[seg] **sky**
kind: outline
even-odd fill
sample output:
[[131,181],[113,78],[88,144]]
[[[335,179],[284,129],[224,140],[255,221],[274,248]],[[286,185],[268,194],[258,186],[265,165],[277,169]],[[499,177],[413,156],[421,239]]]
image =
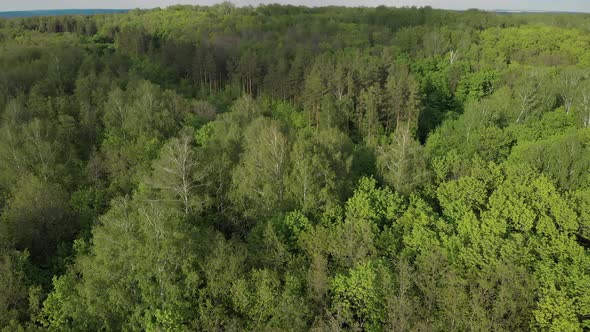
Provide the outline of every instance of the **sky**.
[[[467,9],[471,8],[490,9],[531,10],[590,12],[590,0],[231,0],[231,2],[239,6],[275,3],[311,6],[340,5],[347,6],[376,6],[380,5],[393,6],[431,6],[435,8],[454,9]],[[166,7],[170,5],[180,4],[208,5],[223,2],[219,0],[0,0],[0,11],[47,9],[122,8],[143,8]]]

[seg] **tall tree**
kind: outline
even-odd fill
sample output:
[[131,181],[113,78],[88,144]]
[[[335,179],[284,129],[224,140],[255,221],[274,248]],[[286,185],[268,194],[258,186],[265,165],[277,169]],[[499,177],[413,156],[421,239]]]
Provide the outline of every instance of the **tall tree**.
[[382,90],[377,84],[361,92],[359,100],[358,115],[358,126],[364,140],[370,144],[374,144],[378,137],[382,134],[383,128],[379,120],[379,116],[381,112],[383,103],[382,96]]
[[159,158],[153,165],[153,174],[146,182],[149,186],[158,192],[156,199],[164,202],[179,203],[186,218],[193,213],[198,211],[203,208],[206,200],[202,193],[199,194],[199,188],[202,184],[209,173],[207,166],[202,161],[198,160],[193,149],[193,139],[189,132],[183,134],[178,138],[174,138],[162,147]]
[[385,120],[386,134],[405,126],[412,134],[416,132],[421,109],[421,100],[419,84],[405,65],[395,65],[387,80],[386,88],[388,100],[387,106],[387,110],[384,121]]
[[557,80],[557,85],[559,94],[567,115],[569,114],[574,104],[577,100],[579,96],[579,88],[578,86],[583,77],[582,73],[576,68],[567,68],[561,71]]
[[520,108],[516,119],[516,123],[520,123],[535,111],[544,111],[549,107],[552,100],[551,93],[547,87],[547,84],[544,72],[539,70],[533,70],[531,71],[527,71],[514,87],[515,92]]
[[267,216],[275,211],[284,203],[285,187],[285,179],[288,173],[289,143],[279,123],[265,117],[261,117],[251,123],[244,134],[244,151],[240,159],[240,163],[233,173],[233,183],[232,198],[236,205],[249,217],[256,217]]
[[48,183],[32,175],[21,177],[11,194],[11,197],[7,203],[6,208],[3,212],[1,222],[3,233],[8,234],[7,240],[20,250],[28,250],[34,259],[42,262],[50,259],[52,254],[57,250],[60,243],[68,240],[78,228],[68,210],[67,193],[58,185]]
[[335,129],[325,129],[313,134],[308,135],[302,134],[295,141],[290,155],[291,165],[291,171],[287,180],[287,188],[289,196],[293,199],[299,209],[307,213],[328,210],[339,205],[347,192],[351,182],[344,179],[350,179],[352,162],[353,148],[352,142],[347,136]]
[[428,176],[428,172],[425,154],[421,145],[412,136],[411,132],[405,128],[399,128],[391,137],[389,142],[378,147],[377,163],[380,174],[388,184],[401,193],[408,195],[417,188],[426,183]]

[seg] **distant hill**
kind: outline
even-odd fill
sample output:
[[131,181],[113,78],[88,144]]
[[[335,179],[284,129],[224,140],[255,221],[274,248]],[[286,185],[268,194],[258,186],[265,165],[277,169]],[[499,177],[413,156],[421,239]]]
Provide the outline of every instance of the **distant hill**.
[[499,9],[495,9],[497,10],[492,10],[490,11],[498,13],[517,14],[586,14],[585,12],[569,11],[555,11],[533,10],[519,10]]
[[0,18],[17,18],[22,17],[45,16],[68,15],[88,15],[101,14],[118,13],[127,12],[129,9],[62,9],[58,10],[43,10],[21,11],[0,11]]

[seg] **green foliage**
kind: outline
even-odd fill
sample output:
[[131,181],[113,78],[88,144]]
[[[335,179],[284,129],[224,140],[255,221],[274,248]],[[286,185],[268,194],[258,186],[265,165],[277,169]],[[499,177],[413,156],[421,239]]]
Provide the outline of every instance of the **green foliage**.
[[573,302],[564,294],[552,287],[550,290],[544,292],[538,308],[534,314],[536,323],[533,327],[551,331],[579,331],[580,327],[577,321]]
[[494,92],[496,80],[498,75],[496,71],[490,70],[483,70],[475,73],[471,73],[462,81],[458,87],[458,92],[460,96],[465,99],[469,99],[480,100],[485,97],[488,96]]
[[390,222],[400,216],[405,207],[403,199],[398,194],[391,191],[388,187],[378,189],[376,181],[372,178],[362,178],[359,182],[353,196],[346,202],[346,217],[350,219],[363,220],[368,220],[376,223],[380,226]]
[[278,122],[267,118],[261,117],[248,126],[244,134],[244,151],[240,159],[240,163],[234,172],[232,197],[236,205],[245,210],[247,216],[254,217],[268,216],[272,212],[284,204],[285,186],[285,179],[288,173],[288,156],[289,143]]
[[587,185],[590,179],[588,173],[590,169],[590,155],[588,151],[588,145],[589,139],[588,132],[582,131],[577,132],[571,131],[560,135],[556,135],[548,139],[534,141],[524,142],[516,146],[510,158],[511,163],[526,164],[530,165],[554,179],[560,188],[564,190],[574,190]]
[[358,266],[351,270],[348,275],[338,275],[333,279],[332,290],[334,294],[334,302],[333,306],[338,310],[342,310],[342,314],[347,320],[358,321],[360,326],[369,331],[378,330],[382,322],[382,303],[383,299],[379,296],[379,292],[377,278],[377,270],[370,262]]
[[238,7],[225,3],[209,7],[183,6],[92,16],[58,16],[0,20],[0,331],[505,331],[580,331],[590,329],[590,100],[588,14],[502,14],[473,10],[460,12],[422,8],[390,8],[302,7],[274,5]]
[[404,195],[408,195],[412,192],[426,183],[429,177],[426,161],[426,157],[422,146],[415,140],[411,136],[407,129],[400,129],[395,132],[387,143],[378,147],[377,164],[381,177],[391,186]]
[[1,222],[3,232],[10,239],[7,243],[13,244],[17,249],[30,251],[34,259],[47,260],[56,252],[59,243],[68,239],[77,228],[70,220],[70,213],[65,192],[60,186],[47,183],[33,176],[26,176],[20,180],[14,188],[3,212]]
[[339,205],[348,196],[351,183],[348,179],[354,178],[351,171],[353,155],[353,144],[347,136],[335,129],[326,129],[312,134],[305,133],[298,137],[294,143],[290,156],[293,164],[291,171],[286,181],[288,194],[298,208],[307,213],[312,213],[333,208]]
[[28,253],[8,252],[3,250],[0,260],[0,279],[2,286],[0,290],[0,322],[0,326],[4,327],[17,322],[22,321],[27,317],[28,309],[27,278],[25,272],[25,267],[27,263]]

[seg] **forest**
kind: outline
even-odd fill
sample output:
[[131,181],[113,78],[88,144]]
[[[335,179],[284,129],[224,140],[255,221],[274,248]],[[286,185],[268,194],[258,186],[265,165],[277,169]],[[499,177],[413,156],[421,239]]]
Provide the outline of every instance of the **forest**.
[[590,14],[506,14],[472,10],[462,12],[410,7],[304,7],[273,5],[238,7],[228,3],[212,6],[183,6],[87,16],[77,15],[0,19],[0,331],[590,331]]

